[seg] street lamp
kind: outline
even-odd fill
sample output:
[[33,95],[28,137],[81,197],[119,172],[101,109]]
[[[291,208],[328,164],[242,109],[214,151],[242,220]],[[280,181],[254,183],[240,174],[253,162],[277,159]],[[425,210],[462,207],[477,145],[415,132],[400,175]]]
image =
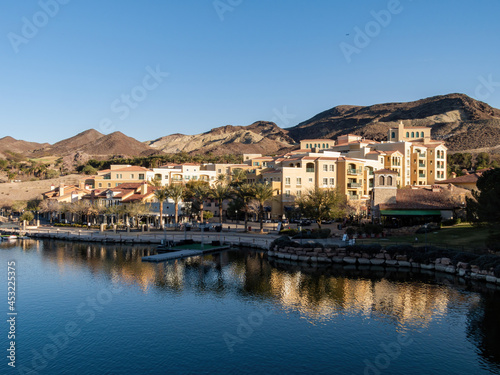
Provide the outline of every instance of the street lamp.
[[238,215],[238,211],[236,208],[235,212],[236,216],[236,232],[238,229],[239,219]]

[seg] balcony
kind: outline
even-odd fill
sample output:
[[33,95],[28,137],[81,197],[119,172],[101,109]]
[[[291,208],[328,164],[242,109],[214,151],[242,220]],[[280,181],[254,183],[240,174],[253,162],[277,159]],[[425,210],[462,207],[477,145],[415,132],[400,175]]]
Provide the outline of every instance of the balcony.
[[419,167],[424,168],[425,168],[425,163],[419,163]]
[[421,158],[426,158],[426,154],[424,153],[418,153],[418,157]]
[[314,173],[314,168],[306,168],[306,172],[313,173]]
[[362,170],[360,169],[348,169],[347,172],[348,175],[358,175],[362,174]]
[[357,182],[351,182],[349,183],[348,184],[348,188],[361,188],[362,186],[362,184]]
[[374,175],[374,171],[372,170],[368,170],[368,173],[366,173],[370,176],[373,176]]
[[419,173],[419,178],[425,178],[425,176],[426,178],[425,173]]
[[355,194],[351,195],[348,195],[349,200],[359,200],[360,198],[360,196],[358,195],[354,195]]

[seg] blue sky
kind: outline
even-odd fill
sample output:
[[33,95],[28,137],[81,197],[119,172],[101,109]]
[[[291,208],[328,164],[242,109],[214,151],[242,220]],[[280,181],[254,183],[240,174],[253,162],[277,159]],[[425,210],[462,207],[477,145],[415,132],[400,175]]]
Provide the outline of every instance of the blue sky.
[[461,92],[500,109],[500,21],[500,2],[496,0],[469,1],[461,0],[342,1],[318,0],[312,2],[292,0],[165,0],[135,1],[55,0],[27,1],[4,0],[0,14],[0,137],[8,135],[24,140],[53,143],[90,128],[106,133],[118,130],[143,142],[173,133],[196,134],[224,125],[247,125],[259,120],[275,121],[280,127],[291,127],[322,111],[341,104],[368,105],[393,101],[408,101],[445,93]]

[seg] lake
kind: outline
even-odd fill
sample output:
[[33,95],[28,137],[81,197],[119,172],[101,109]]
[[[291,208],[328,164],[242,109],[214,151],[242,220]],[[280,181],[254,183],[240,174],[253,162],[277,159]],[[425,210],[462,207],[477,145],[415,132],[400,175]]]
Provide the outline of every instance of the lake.
[[[426,274],[335,266],[317,268],[267,260],[266,253],[249,250],[234,250],[166,263],[142,263],[140,257],[151,252],[152,247],[115,246],[51,241],[28,241],[0,244],[1,276],[4,281],[4,311],[8,312],[7,295],[7,263],[14,260],[16,272],[15,369],[8,366],[9,359],[4,356],[0,368],[1,374],[369,374],[500,374],[500,293],[497,288],[478,283],[473,285],[450,275]],[[7,331],[10,323],[4,321],[2,328],[3,351],[8,353]]]

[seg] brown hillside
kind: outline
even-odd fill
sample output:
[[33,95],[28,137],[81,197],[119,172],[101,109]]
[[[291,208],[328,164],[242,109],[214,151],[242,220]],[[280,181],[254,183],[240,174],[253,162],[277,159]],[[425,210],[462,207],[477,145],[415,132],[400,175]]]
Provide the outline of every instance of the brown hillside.
[[[395,126],[401,119],[407,126],[431,126],[433,137],[444,139],[450,149],[473,148],[483,147],[487,143],[495,143],[500,137],[500,129],[497,122],[500,118],[500,111],[484,103],[473,99],[463,94],[448,94],[405,103],[390,103],[367,106],[339,106],[323,112],[292,128],[287,129],[292,137],[297,140],[309,138],[335,138],[340,135],[349,133],[358,134],[376,140],[386,140],[388,129]],[[483,140],[484,135],[491,138],[487,141]]]
[[287,149],[294,146],[294,140],[288,136],[287,132],[271,122],[258,121],[248,126],[235,126],[229,125],[213,129],[202,134],[192,135],[175,134],[146,142],[146,144],[158,150],[169,153],[185,152],[195,154],[213,153],[214,155],[218,155],[230,153],[276,153],[280,150]]
[[42,144],[34,142],[29,142],[21,140],[14,139],[13,137],[7,136],[0,139],[0,157],[4,158],[8,157],[6,151],[8,151],[24,155],[28,154],[37,149],[49,146],[49,144],[47,143]]

